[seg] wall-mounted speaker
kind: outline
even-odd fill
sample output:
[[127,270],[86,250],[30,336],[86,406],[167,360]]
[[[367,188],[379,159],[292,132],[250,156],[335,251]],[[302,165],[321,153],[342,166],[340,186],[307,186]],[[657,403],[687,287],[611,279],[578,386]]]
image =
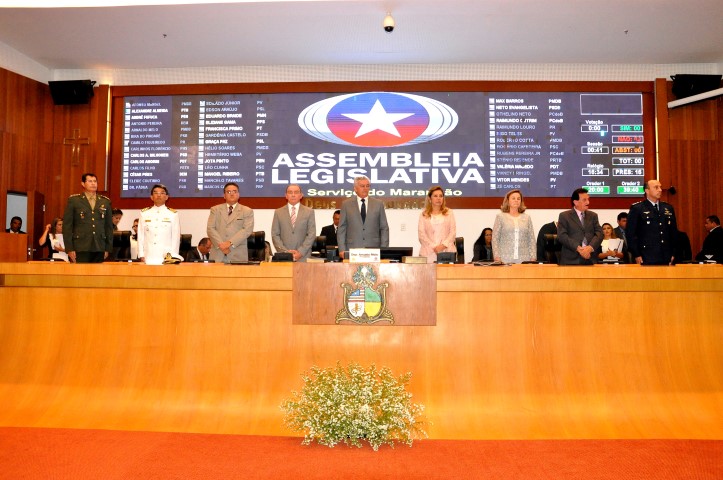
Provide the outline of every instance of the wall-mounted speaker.
[[88,104],[94,94],[93,89],[94,81],[88,80],[69,80],[65,81],[48,81],[52,98],[55,105],[65,105]]
[[720,88],[722,76],[718,75],[692,74],[679,74],[670,77],[673,81],[672,91],[675,96],[679,99],[703,93]]

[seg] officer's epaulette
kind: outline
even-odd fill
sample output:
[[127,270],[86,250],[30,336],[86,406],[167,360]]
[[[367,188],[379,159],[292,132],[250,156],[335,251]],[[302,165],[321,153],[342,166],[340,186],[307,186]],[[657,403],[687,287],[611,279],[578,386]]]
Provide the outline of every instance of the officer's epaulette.
[[144,212],[152,208],[152,207],[149,206],[149,207],[144,208],[140,211],[143,212]]
[[644,200],[643,200],[636,202],[631,205],[636,205],[640,204],[644,202]]
[[107,200],[110,200],[109,197],[102,195],[98,194],[97,196],[103,198]]
[[76,197],[80,197],[84,195],[82,194],[73,194],[69,196],[69,198]]
[[169,211],[171,211],[173,213],[177,213],[177,210],[173,208],[167,207]]

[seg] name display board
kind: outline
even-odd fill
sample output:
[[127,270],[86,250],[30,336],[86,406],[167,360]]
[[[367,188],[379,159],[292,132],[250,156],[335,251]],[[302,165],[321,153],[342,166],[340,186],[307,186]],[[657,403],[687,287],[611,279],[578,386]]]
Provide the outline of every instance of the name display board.
[[424,195],[429,185],[442,185],[452,197],[499,197],[512,188],[521,188],[528,197],[565,197],[582,185],[598,196],[637,196],[643,193],[645,162],[644,140],[649,133],[643,129],[643,95],[639,92],[363,92],[357,93],[285,93],[131,96],[123,97],[122,167],[119,187],[122,198],[147,198],[154,183],[166,184],[172,197],[221,197],[224,183],[237,182],[248,197],[282,197],[289,182],[303,186],[306,197],[343,197],[352,195],[354,176],[368,175],[376,196],[391,198]]

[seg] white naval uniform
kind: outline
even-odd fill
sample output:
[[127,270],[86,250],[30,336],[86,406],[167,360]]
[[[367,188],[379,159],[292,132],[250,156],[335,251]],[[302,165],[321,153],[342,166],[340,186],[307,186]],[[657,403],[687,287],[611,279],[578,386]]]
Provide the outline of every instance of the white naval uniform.
[[177,211],[164,206],[158,207],[154,206],[143,209],[140,214],[138,233],[138,258],[145,258],[145,264],[161,265],[167,253],[178,256],[180,243],[180,224]]

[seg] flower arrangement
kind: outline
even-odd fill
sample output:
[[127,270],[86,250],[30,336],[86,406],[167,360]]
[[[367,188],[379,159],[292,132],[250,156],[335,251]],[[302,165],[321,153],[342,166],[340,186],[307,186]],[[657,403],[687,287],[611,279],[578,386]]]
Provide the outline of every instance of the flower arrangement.
[[292,392],[293,397],[283,402],[282,408],[285,412],[285,424],[294,431],[303,431],[305,435],[302,444],[307,445],[315,440],[320,444],[331,447],[342,442],[350,446],[362,447],[362,441],[368,442],[375,451],[383,444],[405,443],[410,446],[415,438],[424,438],[428,435],[422,428],[423,423],[420,419],[425,406],[411,402],[412,394],[404,390],[411,377],[410,371],[396,378],[386,366],[378,370],[374,364],[365,369],[354,362],[345,367],[338,363],[336,367],[324,368],[313,366],[310,372],[303,373],[304,386],[300,392]]

